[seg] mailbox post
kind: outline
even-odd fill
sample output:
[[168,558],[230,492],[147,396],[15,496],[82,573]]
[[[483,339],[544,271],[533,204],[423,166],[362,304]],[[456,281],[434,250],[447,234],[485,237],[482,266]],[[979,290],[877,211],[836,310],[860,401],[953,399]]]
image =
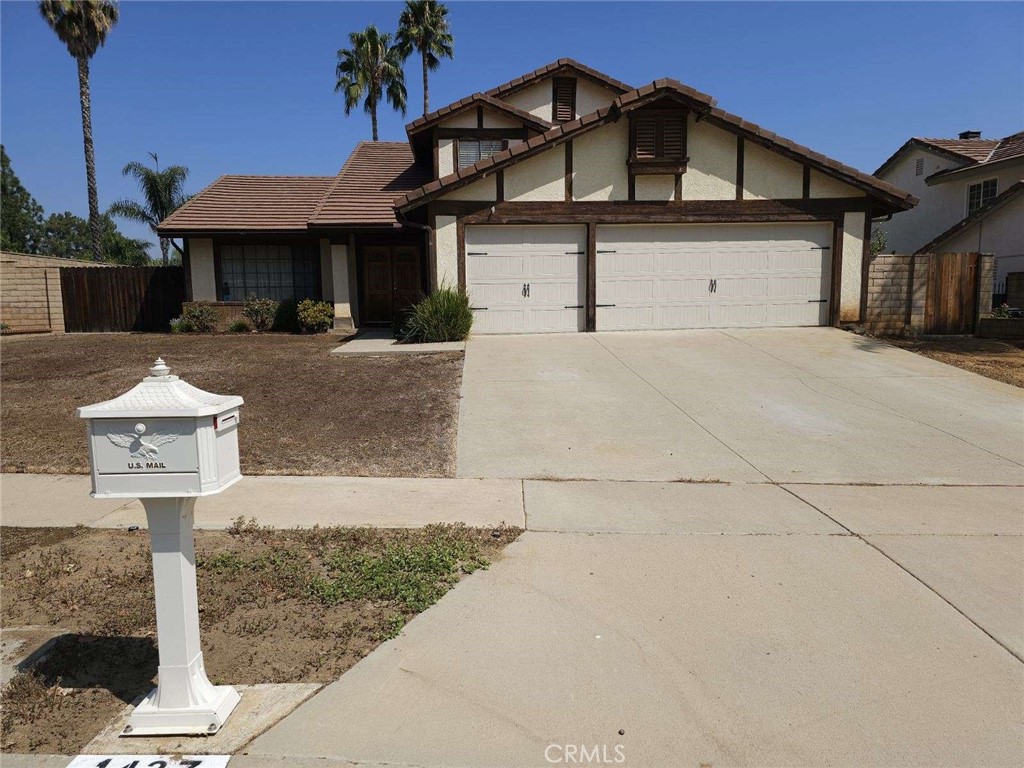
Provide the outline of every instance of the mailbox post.
[[196,498],[219,493],[240,479],[237,432],[242,398],[205,392],[174,376],[160,358],[140,384],[115,399],[79,408],[76,414],[87,421],[93,498],[140,498],[145,508],[152,547],[159,659],[158,684],[135,709],[121,736],[216,734],[241,698],[232,686],[213,686],[205,672],[200,642],[193,527]]

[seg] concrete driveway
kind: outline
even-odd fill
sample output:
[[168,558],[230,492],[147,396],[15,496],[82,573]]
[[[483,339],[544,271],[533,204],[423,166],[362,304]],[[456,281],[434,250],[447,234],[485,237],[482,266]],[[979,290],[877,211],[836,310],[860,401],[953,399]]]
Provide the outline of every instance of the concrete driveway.
[[829,329],[479,338],[468,344],[459,430],[458,472],[466,478],[520,478],[526,531],[490,570],[474,574],[341,678],[249,746],[239,768],[306,764],[434,766],[545,766],[555,764],[620,764],[626,766],[1020,766],[1024,747],[1024,400],[1022,391],[877,342]]
[[1020,390],[888,345],[831,328],[582,334],[475,337],[467,347],[458,436],[458,476],[466,477],[656,480],[717,480],[733,482],[1015,484],[1024,482],[1024,393]]

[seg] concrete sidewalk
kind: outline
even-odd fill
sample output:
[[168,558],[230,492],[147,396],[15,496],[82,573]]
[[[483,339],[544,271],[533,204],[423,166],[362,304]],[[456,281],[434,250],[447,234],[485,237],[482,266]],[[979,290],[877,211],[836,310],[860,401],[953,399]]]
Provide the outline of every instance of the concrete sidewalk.
[[[504,524],[521,527],[525,526],[521,482],[514,480],[474,480],[419,478],[372,478],[277,476],[248,476],[221,494],[200,499],[196,507],[196,524],[198,528],[225,529],[241,516],[255,519],[258,524],[275,527],[347,526],[418,527],[433,523],[463,523],[471,526],[492,527]],[[132,525],[146,526],[142,504],[134,500],[89,498],[90,482],[87,476],[2,474],[0,478],[0,524],[11,526],[64,526],[79,525],[116,528]]]

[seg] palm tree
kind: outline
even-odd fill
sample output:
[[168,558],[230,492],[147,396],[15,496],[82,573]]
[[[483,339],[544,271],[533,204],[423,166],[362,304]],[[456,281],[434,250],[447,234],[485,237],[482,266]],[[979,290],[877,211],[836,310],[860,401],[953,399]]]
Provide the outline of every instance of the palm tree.
[[406,110],[407,92],[404,79],[403,59],[390,34],[382,33],[373,25],[369,25],[364,31],[349,33],[350,48],[337,50],[337,58],[335,91],[344,94],[346,116],[365,97],[363,109],[371,115],[373,141],[378,141],[378,126],[377,109],[382,97],[386,97],[389,104],[404,115]]
[[429,111],[429,94],[428,71],[435,71],[439,66],[442,58],[453,58],[454,52],[453,47],[454,39],[451,33],[448,18],[448,8],[435,0],[406,0],[405,7],[400,16],[396,42],[404,58],[408,58],[414,50],[419,51],[422,61],[423,93],[423,112],[425,116]]
[[[183,188],[189,172],[187,166],[173,165],[161,170],[157,154],[149,152],[154,164],[153,169],[135,161],[127,163],[122,170],[124,177],[134,177],[142,193],[145,202],[140,203],[133,200],[125,199],[114,202],[107,211],[110,214],[148,225],[156,235],[158,224],[192,197],[185,194]],[[172,244],[182,257],[184,252],[170,238],[158,237],[165,267],[169,262],[169,249]]]
[[88,194],[90,228],[94,260],[101,260],[103,238],[95,173],[95,161],[92,131],[89,74],[90,59],[105,42],[107,35],[119,20],[118,5],[110,0],[41,0],[39,7],[40,13],[77,62]]

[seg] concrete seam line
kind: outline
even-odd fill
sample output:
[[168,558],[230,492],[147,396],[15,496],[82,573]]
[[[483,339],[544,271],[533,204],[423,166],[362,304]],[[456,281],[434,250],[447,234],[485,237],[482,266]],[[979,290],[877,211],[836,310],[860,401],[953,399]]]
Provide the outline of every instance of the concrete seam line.
[[521,499],[523,514],[523,524],[524,530],[529,530],[528,514],[526,504],[525,479],[520,479],[521,491]]
[[851,533],[853,537],[859,540],[896,566],[930,591],[1012,656],[1019,661],[1024,662],[1024,658],[1011,649],[933,587],[911,571],[897,560],[863,536],[844,525],[814,504],[798,495],[787,488],[783,489],[827,518]]
[[662,398],[715,440],[762,476],[771,484],[776,484],[776,481],[729,445],[697,420],[652,383],[627,364],[592,334],[590,334],[591,338],[618,362],[653,390]]
[[[862,394],[839,382],[845,378],[852,377],[840,377],[828,379],[784,360],[741,339],[726,332],[721,331],[726,335],[748,346],[752,349],[762,352],[782,363],[793,367],[815,378],[833,383],[834,385],[876,404],[901,417],[911,422],[937,431],[950,437],[1017,466],[1024,466],[1019,462],[1004,456],[932,424],[922,421],[883,402]],[[831,398],[841,402],[849,402],[838,398]],[[935,378],[959,378],[961,377],[937,377]],[[819,392],[823,397],[832,397]],[[888,378],[883,376],[878,378]],[[803,379],[798,379],[803,383]]]

